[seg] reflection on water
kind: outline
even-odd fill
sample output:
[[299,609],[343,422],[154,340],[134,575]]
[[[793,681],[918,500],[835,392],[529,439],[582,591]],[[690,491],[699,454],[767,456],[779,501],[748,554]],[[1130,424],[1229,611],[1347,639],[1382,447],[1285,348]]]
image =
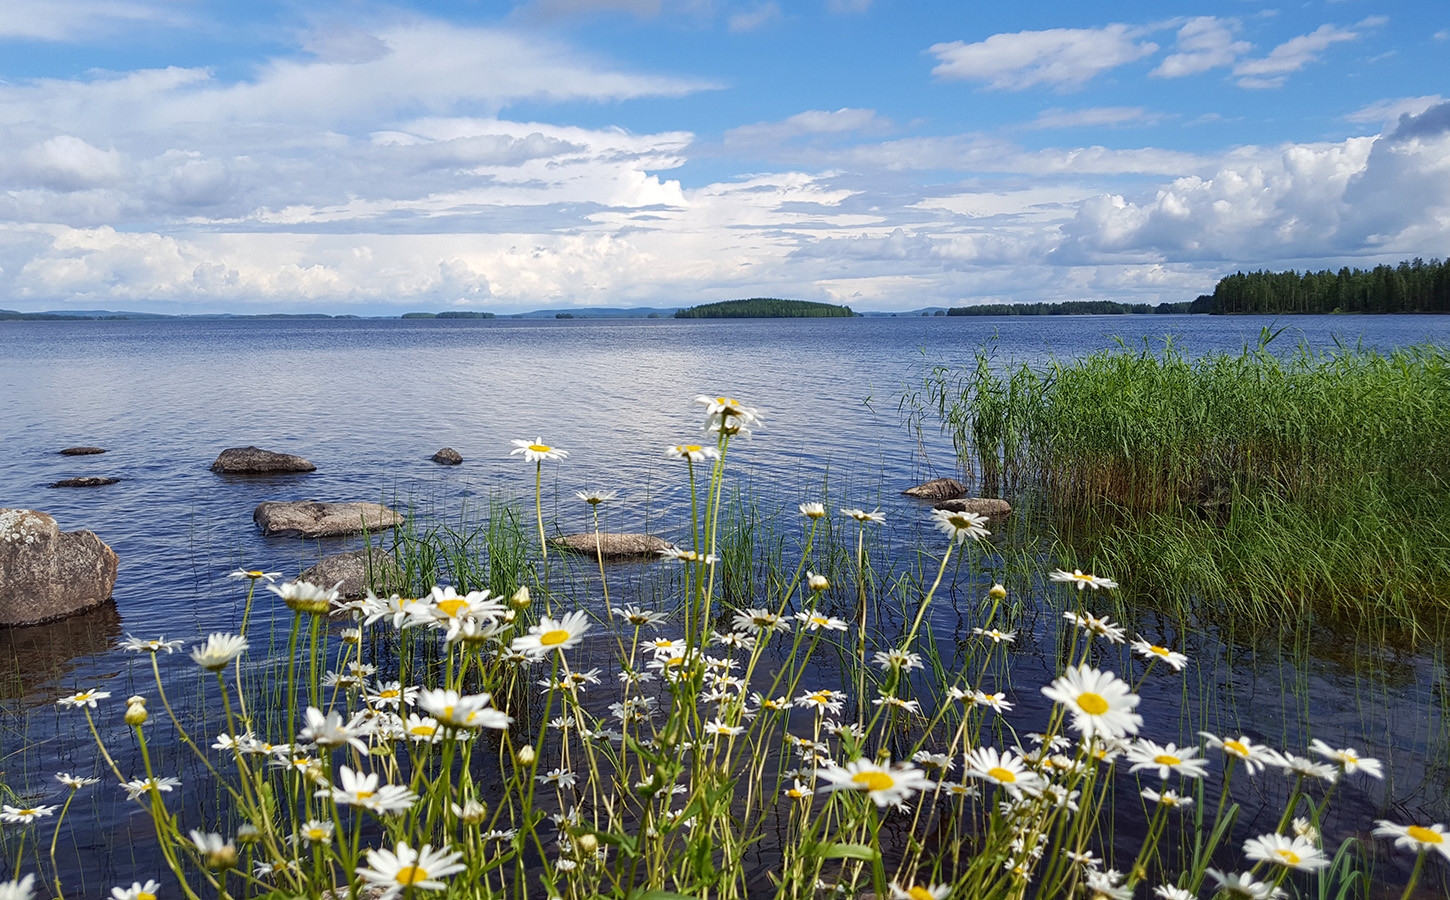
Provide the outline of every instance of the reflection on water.
[[121,619],[114,602],[107,602],[97,607],[58,622],[18,628],[0,628],[0,660],[4,660],[0,673],[0,701],[15,702],[21,709],[47,704],[72,692],[64,686],[71,682],[67,676],[78,668],[85,658],[106,653],[114,647],[121,634]]

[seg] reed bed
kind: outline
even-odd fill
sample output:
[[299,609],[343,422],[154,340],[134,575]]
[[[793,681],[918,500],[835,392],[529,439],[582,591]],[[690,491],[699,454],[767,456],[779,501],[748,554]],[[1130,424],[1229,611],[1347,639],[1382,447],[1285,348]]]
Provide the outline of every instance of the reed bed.
[[1175,345],[1135,350],[1123,345],[1091,356],[1034,367],[999,359],[985,346],[966,368],[938,367],[927,373],[922,390],[902,396],[902,411],[919,423],[933,413],[951,435],[965,471],[988,493],[1037,498],[1048,507],[1067,555],[1119,573],[1139,593],[1191,604],[1226,602],[1240,615],[1264,619],[1301,615],[1315,607],[1335,615],[1364,617],[1372,611],[1407,618],[1417,612],[1450,610],[1450,379],[1450,357],[1444,348],[1419,345],[1386,353],[1346,347],[1320,352],[1303,345],[1286,354],[1274,353],[1268,331],[1258,345],[1243,352],[1190,357]]

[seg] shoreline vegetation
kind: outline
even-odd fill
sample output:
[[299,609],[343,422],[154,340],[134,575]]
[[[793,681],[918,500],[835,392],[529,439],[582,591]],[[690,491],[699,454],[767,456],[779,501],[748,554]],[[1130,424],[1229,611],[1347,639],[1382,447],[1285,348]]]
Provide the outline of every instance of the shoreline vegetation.
[[677,311],[673,317],[679,319],[714,318],[817,318],[834,317],[847,318],[857,316],[849,307],[812,301],[790,300],[775,298],[749,298],[701,305]]

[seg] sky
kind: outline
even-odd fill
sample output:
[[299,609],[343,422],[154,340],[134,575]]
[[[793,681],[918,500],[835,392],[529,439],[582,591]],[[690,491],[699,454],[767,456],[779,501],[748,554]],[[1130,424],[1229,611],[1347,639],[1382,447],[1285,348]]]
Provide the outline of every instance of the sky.
[[817,300],[882,312],[989,303],[1105,299],[1136,303],[1189,301],[1235,270],[1361,267],[1450,254],[1450,5],[1441,0],[1059,2],[985,3],[957,0],[544,0],[413,3],[160,0],[6,0],[0,7],[0,308],[113,309],[175,313],[315,312],[369,315],[457,309],[505,313],[547,308],[679,306],[759,295]]

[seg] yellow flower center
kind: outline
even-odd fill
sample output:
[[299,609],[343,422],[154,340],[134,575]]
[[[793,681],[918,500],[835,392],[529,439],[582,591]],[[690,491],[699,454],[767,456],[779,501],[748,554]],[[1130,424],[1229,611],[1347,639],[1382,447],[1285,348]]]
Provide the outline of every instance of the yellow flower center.
[[452,617],[456,616],[459,609],[466,605],[466,601],[461,598],[451,598],[437,603],[437,608],[444,612],[447,616]]
[[425,725],[418,725],[409,729],[410,733],[419,736],[430,737],[436,733],[436,727]]
[[156,895],[142,891],[137,894],[137,900],[157,900]]
[[678,452],[685,453],[696,453],[701,451],[702,447],[699,445],[681,445],[676,448]]
[[1170,652],[1167,648],[1156,645],[1153,645],[1148,649],[1152,652],[1160,656],[1165,657],[1169,656]]
[[364,800],[372,798],[375,794],[375,792],[367,791],[359,791],[356,795],[360,800]]
[[556,629],[547,632],[540,636],[540,644],[544,646],[555,646],[563,643],[569,639],[571,635],[569,631],[564,629]]
[[17,814],[24,816],[30,816],[35,814],[35,809],[20,809]]
[[1000,782],[1010,784],[1016,782],[1017,778],[1013,772],[1003,767],[994,767],[987,771],[988,776]]
[[1444,835],[1429,829],[1415,825],[1411,825],[1406,829],[1406,833],[1412,838],[1422,843],[1435,844],[1442,844],[1444,841]]
[[400,690],[390,689],[385,689],[378,695],[382,699],[390,699],[397,698],[400,694]]
[[1183,761],[1178,757],[1166,754],[1161,754],[1154,757],[1153,760],[1156,764],[1168,766],[1180,765]]
[[1249,752],[1246,746],[1237,740],[1227,740],[1222,743],[1225,749],[1240,756],[1247,757]]
[[398,884],[407,886],[416,884],[427,879],[428,875],[427,870],[415,865],[400,868],[395,877]]
[[912,900],[935,900],[932,894],[925,888],[918,886],[913,886],[906,892]]
[[1301,857],[1289,850],[1285,849],[1277,849],[1274,852],[1285,861],[1286,864],[1291,866],[1298,865],[1301,861]]
[[1090,715],[1101,715],[1109,711],[1109,703],[1099,694],[1091,692],[1083,692],[1077,699],[1077,704],[1082,711]]
[[894,780],[888,773],[877,771],[863,771],[854,775],[852,781],[868,791],[881,791],[888,790],[896,784]]
[[540,453],[552,452],[552,448],[546,445],[536,444],[531,444],[528,449]]
[[326,833],[323,829],[317,828],[309,829],[308,834],[309,840],[318,841],[325,839]]
[[454,715],[454,706],[445,706],[442,712],[442,718],[446,720],[451,720]]
[[814,624],[823,626],[829,623],[827,618],[819,616],[814,616],[810,618],[810,622]]

